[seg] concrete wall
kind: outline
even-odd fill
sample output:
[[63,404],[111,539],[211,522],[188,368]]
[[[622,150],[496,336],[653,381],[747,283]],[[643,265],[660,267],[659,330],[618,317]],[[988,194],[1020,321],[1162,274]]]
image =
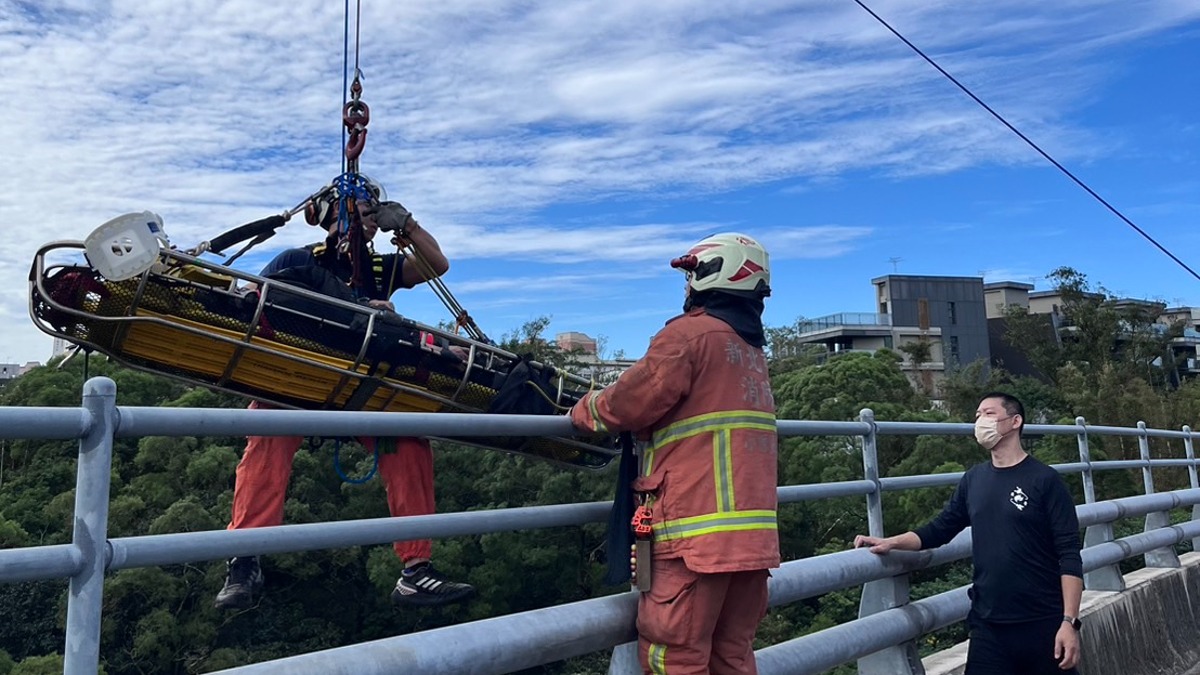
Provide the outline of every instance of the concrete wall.
[[1015,282],[995,282],[984,285],[984,289],[986,309],[986,315],[988,319],[1003,318],[1008,307],[1015,306],[1029,308],[1029,294],[1033,289],[1034,285]]
[[[1081,675],[1190,675],[1200,662],[1200,553],[1189,553],[1181,556],[1182,567],[1178,569],[1141,569],[1125,576],[1127,589],[1122,593],[1085,591],[1081,613],[1084,621],[1081,633],[1082,657],[1079,669]],[[927,675],[963,675],[968,641],[923,660]]]

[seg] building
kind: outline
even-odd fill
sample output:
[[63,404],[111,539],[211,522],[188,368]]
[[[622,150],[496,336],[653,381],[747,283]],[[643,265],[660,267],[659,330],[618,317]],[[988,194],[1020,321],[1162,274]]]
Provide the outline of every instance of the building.
[[[799,322],[796,338],[799,345],[812,345],[824,347],[826,357],[849,352],[874,352],[881,349],[895,350],[903,359],[901,367],[912,382],[930,391],[945,373],[942,337],[940,328],[930,327],[923,329],[916,326],[896,326],[889,315],[873,313],[841,313]],[[772,356],[793,356],[787,352],[795,346],[772,346]]]
[[559,348],[565,352],[572,352],[578,350],[584,354],[597,355],[598,349],[597,341],[586,334],[572,331],[556,334],[556,343]]
[[1012,307],[1019,307],[1030,310],[1030,295],[1034,288],[1034,284],[1007,281],[984,284],[985,310],[986,318],[990,320],[1004,317],[1007,310]]
[[[993,365],[1001,367],[1014,374],[1035,376],[1039,374],[1022,353],[1007,343],[1006,311],[1011,307],[1024,307],[1031,316],[1044,318],[1045,340],[1067,341],[1076,328],[1065,314],[1062,294],[1056,290],[1034,291],[1032,285],[1013,282],[998,282],[984,285]],[[1178,324],[1182,325],[1182,334],[1171,340],[1171,356],[1177,372],[1170,379],[1177,384],[1183,378],[1200,375],[1200,308],[1186,307],[1169,308],[1163,303],[1149,300],[1128,298],[1109,299],[1098,293],[1087,293],[1087,297],[1102,302],[1126,316],[1137,317],[1134,322],[1142,326],[1145,321],[1153,329],[1164,331]]]
[[1159,322],[1168,325],[1173,325],[1178,322],[1182,322],[1185,328],[1191,330],[1200,332],[1200,307],[1176,307],[1172,308],[1168,307],[1163,309],[1158,318]]
[[1183,328],[1183,335],[1172,340],[1172,347],[1179,372],[1184,377],[1194,377],[1200,375],[1200,307],[1169,307],[1163,309],[1158,318],[1158,322],[1165,326],[1173,326],[1180,323]]
[[991,362],[983,279],[978,277],[888,275],[873,279],[877,313],[840,313],[798,323],[797,343],[823,346],[828,354],[855,351],[895,350],[902,358],[902,368],[914,384],[931,393],[946,373],[962,365],[980,359]]
[[[1008,281],[984,284],[981,277],[890,275],[874,278],[876,313],[841,313],[798,322],[792,344],[772,345],[773,356],[797,356],[805,345],[820,347],[826,356],[851,351],[895,350],[902,358],[901,368],[915,385],[932,394],[946,374],[976,360],[1018,375],[1038,374],[1023,352],[1007,344],[1006,312],[1012,307],[1023,308],[1031,315],[1044,318],[1046,340],[1067,340],[1074,329],[1063,312],[1064,300],[1058,291],[1035,291],[1032,284]],[[1182,307],[1168,308],[1161,303],[1136,299],[1108,300],[1113,308],[1157,322],[1163,330],[1182,322],[1183,334],[1171,340],[1172,355],[1179,377],[1200,375],[1200,308]],[[1090,294],[1097,299],[1105,300],[1102,294]]]
[[30,361],[23,365],[15,363],[0,363],[0,385],[4,384],[20,376],[41,365],[38,361]]
[[613,359],[602,358],[599,352],[597,340],[584,333],[571,331],[557,334],[555,338],[556,345],[567,354],[567,370],[581,377],[590,378],[601,386],[613,383],[620,374],[634,364],[635,360],[619,358]]
[[876,287],[879,312],[890,315],[895,325],[916,326],[923,330],[935,327],[940,329],[946,369],[952,370],[963,364],[979,360],[990,361],[983,278],[977,277],[955,277],[900,275],[888,275],[871,280]]

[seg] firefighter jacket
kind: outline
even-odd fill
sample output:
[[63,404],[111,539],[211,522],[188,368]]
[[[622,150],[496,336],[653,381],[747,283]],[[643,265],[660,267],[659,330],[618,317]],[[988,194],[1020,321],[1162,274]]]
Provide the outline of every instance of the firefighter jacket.
[[653,522],[654,556],[683,559],[689,569],[703,574],[775,568],[780,562],[776,515],[777,497],[777,441],[773,398],[763,351],[748,344],[727,324],[697,308],[669,322],[652,340],[647,354],[603,391],[587,393],[571,410],[572,422],[579,428],[600,432],[632,431],[647,442],[642,469],[633,489],[648,496]]

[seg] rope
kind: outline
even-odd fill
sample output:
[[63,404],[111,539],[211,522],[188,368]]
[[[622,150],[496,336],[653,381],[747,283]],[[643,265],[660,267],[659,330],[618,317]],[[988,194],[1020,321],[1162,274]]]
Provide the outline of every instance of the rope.
[[[569,411],[572,406],[565,406],[557,404],[542,388],[532,381],[526,381],[525,384],[529,385],[553,407],[560,411]],[[590,379],[588,389],[585,395],[594,391],[595,389],[595,382],[594,377]]]
[[429,286],[455,319],[457,327],[465,328],[468,336],[476,341],[486,344],[492,344],[490,340],[477,325],[449,290],[441,279],[434,274],[432,268],[415,246],[403,247],[397,237],[396,242],[398,253],[408,249],[409,255],[405,256],[406,264],[409,260],[415,263]]
[[[344,9],[343,72],[343,100],[352,99],[343,107],[343,137],[342,174],[338,180],[340,202],[339,209],[339,236],[348,239],[352,258],[352,286],[357,287],[363,283],[360,266],[361,229],[356,229],[350,220],[359,218],[357,213],[347,213],[347,199],[371,198],[358,172],[358,157],[366,138],[366,127],[369,121],[369,108],[358,99],[361,92],[359,59],[360,55],[361,0],[356,0],[354,35],[354,82],[349,84],[350,0],[345,0]],[[406,262],[412,261],[430,286],[455,319],[456,331],[463,328],[473,340],[487,344],[491,342],[432,269],[416,247],[412,246],[410,255],[404,256]],[[385,299],[389,299],[396,288],[397,265],[393,265],[386,291]],[[398,259],[405,252],[398,237],[395,241]]]
[[852,0],[900,40],[1022,140],[1076,184],[1149,242],[1199,281],[1200,274],[1194,270],[1126,216],[1060,163],[976,95],[870,8],[861,0]]
[[352,484],[362,484],[368,481],[376,474],[379,463],[379,457],[378,440],[374,443],[373,458],[373,463],[371,468],[367,475],[360,479],[353,479],[347,476],[341,467],[340,462],[340,454],[341,440],[335,440],[334,457],[333,459],[335,471],[344,482]]
[[355,38],[355,48],[354,71],[357,77],[360,72],[359,65],[360,32],[361,20],[361,0],[356,0]]
[[359,200],[369,200],[372,196],[366,180],[360,173],[345,172],[334,179],[333,184],[338,195],[338,223],[339,247],[336,252],[339,257],[342,253],[340,246],[342,239],[346,241],[351,262],[351,287],[355,297],[360,297],[360,291],[366,284],[364,277],[364,251],[369,258],[370,252],[363,238],[360,219],[357,211],[351,212],[350,204]]
[[[349,34],[349,0],[345,0],[344,15],[344,26],[343,65],[343,91],[342,100],[345,101],[348,97],[349,93],[348,72]],[[341,169],[344,175],[347,168],[347,158],[343,149],[347,146],[349,130],[343,126],[341,147],[339,148],[341,156]],[[357,66],[357,43],[356,45],[356,68]],[[357,26],[356,28],[356,43],[357,41]]]
[[532,381],[526,381],[525,384],[529,385],[554,408],[560,411],[565,411],[570,410],[571,406],[563,406],[558,404],[543,391],[542,388]]
[[398,237],[394,243],[396,243],[397,251],[394,258],[384,299],[390,301],[392,295],[396,289],[395,284],[397,271],[401,265],[401,261],[404,259]]

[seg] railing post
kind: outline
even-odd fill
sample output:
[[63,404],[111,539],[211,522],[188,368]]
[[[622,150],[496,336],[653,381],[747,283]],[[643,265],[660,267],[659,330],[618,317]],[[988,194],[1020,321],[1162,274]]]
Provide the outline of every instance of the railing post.
[[860,421],[868,425],[868,432],[862,436],[862,456],[865,480],[870,481],[876,486],[873,492],[866,494],[868,522],[868,535],[875,537],[884,537],[884,524],[882,506],[882,493],[879,469],[877,447],[877,426],[875,422],[873,411],[869,409],[863,409],[860,413]]
[[109,378],[97,377],[86,381],[83,390],[83,406],[91,415],[91,424],[87,433],[80,441],[74,514],[73,544],[80,552],[84,567],[70,579],[64,654],[64,675],[94,675],[98,672],[103,585],[106,562],[107,530],[113,438],[116,420],[116,384]]
[[[873,411],[869,409],[862,409],[859,419],[870,427],[862,439],[864,478],[875,484],[875,490],[866,495],[868,518],[868,533],[876,538],[884,536],[882,496],[877,449],[877,431]],[[859,659],[857,665],[859,675],[924,675],[925,671],[920,659],[915,641],[910,641],[881,650]],[[860,602],[859,618],[909,604],[909,578],[906,573],[894,577],[872,581],[863,585]]]
[[642,673],[638,650],[640,644],[636,641],[621,644],[614,647],[610,659],[607,675],[637,675]]
[[[1085,503],[1091,504],[1096,501],[1093,472],[1091,466],[1089,443],[1085,418],[1079,415],[1075,421],[1078,428],[1077,438],[1080,460],[1086,466],[1082,475]],[[1118,591],[1125,590],[1124,579],[1117,564],[1102,566],[1084,574],[1085,587],[1089,590]],[[1094,524],[1086,528],[1083,546],[1086,548],[1113,541],[1114,537],[1112,522]]]
[[[1200,480],[1198,480],[1198,475],[1192,431],[1191,426],[1184,425],[1182,429],[1185,435],[1184,441],[1185,453],[1187,459],[1191,462],[1188,467],[1191,488],[1195,489],[1200,488]],[[1200,504],[1193,505],[1192,520],[1200,520]],[[1193,551],[1200,552],[1200,538],[1192,539],[1192,545]]]
[[[1149,464],[1150,458],[1149,439],[1144,421],[1139,421],[1137,426],[1141,433],[1138,436],[1141,461],[1148,463],[1142,468],[1145,495],[1150,495],[1155,493],[1152,470]],[[1145,555],[1145,563],[1146,567],[1165,568],[1180,568],[1180,561],[1176,552],[1172,546],[1148,551]],[[1161,511],[1146,514],[1144,531],[1149,532],[1156,529],[1171,526],[1169,512]]]

